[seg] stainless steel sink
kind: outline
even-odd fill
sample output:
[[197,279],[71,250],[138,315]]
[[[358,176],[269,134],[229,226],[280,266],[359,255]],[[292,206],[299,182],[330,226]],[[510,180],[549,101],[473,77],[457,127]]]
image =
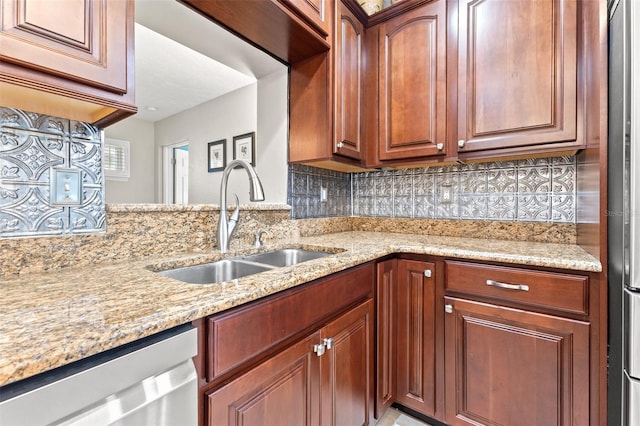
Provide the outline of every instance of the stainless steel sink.
[[283,249],[274,251],[247,256],[242,258],[253,262],[271,265],[277,267],[281,267],[294,265],[303,262],[324,257],[333,254],[328,252],[302,249]]
[[225,259],[216,262],[167,270],[157,272],[164,276],[188,283],[203,284],[223,282],[273,269],[274,266],[257,264],[236,259]]
[[245,256],[239,256],[199,265],[181,267],[157,272],[161,275],[187,283],[204,284],[224,282],[273,269],[277,267],[291,266],[303,262],[328,256],[333,253],[321,251],[292,248],[288,248]]

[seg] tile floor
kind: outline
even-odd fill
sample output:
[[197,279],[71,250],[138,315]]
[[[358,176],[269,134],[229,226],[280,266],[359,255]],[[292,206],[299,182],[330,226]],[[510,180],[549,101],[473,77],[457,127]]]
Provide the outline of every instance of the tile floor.
[[396,408],[389,408],[380,419],[376,424],[376,426],[429,426],[429,425],[395,409]]

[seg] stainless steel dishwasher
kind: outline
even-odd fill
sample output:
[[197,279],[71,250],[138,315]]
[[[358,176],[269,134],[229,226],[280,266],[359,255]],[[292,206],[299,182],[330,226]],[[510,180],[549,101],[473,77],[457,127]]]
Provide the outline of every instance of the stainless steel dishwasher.
[[71,364],[0,388],[0,424],[4,426],[67,425],[167,426],[171,425],[180,426],[197,425],[197,377],[192,358],[197,352],[197,332],[195,328],[185,325]]

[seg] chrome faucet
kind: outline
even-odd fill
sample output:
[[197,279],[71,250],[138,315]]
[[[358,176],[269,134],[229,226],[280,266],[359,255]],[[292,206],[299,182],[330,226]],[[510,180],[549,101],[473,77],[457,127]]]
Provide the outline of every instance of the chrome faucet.
[[235,230],[237,222],[239,218],[239,201],[237,195],[234,194],[236,201],[236,208],[230,218],[227,215],[227,193],[228,179],[230,174],[233,169],[239,166],[245,169],[249,177],[250,191],[250,201],[265,201],[264,193],[262,185],[258,176],[251,164],[243,160],[236,159],[232,161],[225,167],[221,181],[220,198],[220,213],[218,227],[218,244],[221,253],[226,253],[229,249],[230,240]]

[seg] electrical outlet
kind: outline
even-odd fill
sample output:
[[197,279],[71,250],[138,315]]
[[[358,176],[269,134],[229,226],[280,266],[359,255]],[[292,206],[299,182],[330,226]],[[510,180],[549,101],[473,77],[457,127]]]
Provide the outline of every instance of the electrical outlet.
[[449,184],[443,184],[440,188],[440,193],[439,202],[442,204],[449,204],[453,203],[453,187]]

